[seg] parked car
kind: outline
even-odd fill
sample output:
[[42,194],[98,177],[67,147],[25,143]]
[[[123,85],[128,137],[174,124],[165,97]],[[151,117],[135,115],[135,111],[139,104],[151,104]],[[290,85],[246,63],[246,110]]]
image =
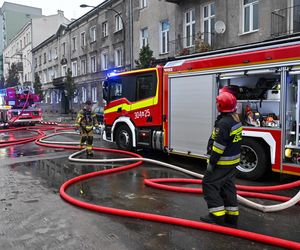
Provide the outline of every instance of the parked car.
[[99,123],[99,124],[103,124],[104,112],[104,107],[100,106],[98,106],[93,110],[97,117],[97,119]]

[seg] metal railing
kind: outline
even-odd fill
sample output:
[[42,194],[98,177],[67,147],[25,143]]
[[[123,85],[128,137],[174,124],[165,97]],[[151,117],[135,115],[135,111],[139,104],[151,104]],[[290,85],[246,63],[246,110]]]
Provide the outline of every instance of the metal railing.
[[214,33],[198,33],[197,35],[188,37],[180,38],[177,39],[169,42],[168,46],[169,50],[169,56],[173,56],[188,55],[196,53],[198,53],[210,51],[215,49],[216,39],[216,37]]
[[275,37],[292,34],[295,33],[300,32],[300,5],[296,5],[288,8],[275,10],[271,14],[271,37]]

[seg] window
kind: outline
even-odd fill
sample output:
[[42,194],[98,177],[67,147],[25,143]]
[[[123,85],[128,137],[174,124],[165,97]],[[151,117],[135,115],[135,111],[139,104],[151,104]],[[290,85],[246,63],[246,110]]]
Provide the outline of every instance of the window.
[[44,54],[44,58],[43,56],[44,60],[43,59],[44,63],[44,65],[47,61],[47,57],[45,52]]
[[259,17],[259,12],[258,5],[259,1],[257,0],[243,0],[243,32],[245,33],[254,31],[259,29],[258,28],[259,22],[258,23]]
[[72,51],[76,51],[76,37],[73,37],[72,40]]
[[39,59],[39,67],[42,63],[42,56],[40,54]]
[[82,59],[81,61],[80,68],[81,75],[85,75],[87,73],[86,70],[86,59]]
[[84,87],[82,87],[82,101],[84,104],[87,100],[87,89]]
[[50,104],[53,104],[55,100],[55,93],[53,90],[50,95]]
[[147,7],[147,4],[148,0],[140,0],[140,8],[142,9]]
[[55,47],[54,50],[53,59],[57,59],[58,57],[58,52],[57,54],[58,50],[57,52],[57,47]]
[[105,22],[103,22],[102,25],[102,37],[107,37],[108,35],[108,25],[107,21]]
[[140,34],[140,48],[145,47],[148,43],[148,28],[143,28],[145,29],[141,29]]
[[66,43],[64,43],[66,42],[62,43],[62,55],[64,56],[66,53]]
[[86,39],[85,32],[82,32],[80,35],[81,39],[80,43],[81,41],[81,46],[84,47],[86,46]]
[[121,30],[123,29],[122,16],[121,18],[120,14],[119,14],[115,16],[115,30],[116,32]]
[[195,10],[193,9],[184,14],[184,27],[185,47],[190,47],[194,45],[195,35]]
[[101,69],[103,70],[107,70],[108,68],[108,53],[106,52],[102,52],[101,55]]
[[53,71],[52,67],[48,69],[48,78],[51,82],[52,81],[54,77],[53,76]]
[[75,77],[76,77],[78,72],[77,71],[77,61],[73,61],[72,64],[72,76]]
[[116,67],[120,67],[122,66],[122,62],[123,52],[121,48],[119,48],[115,50],[115,65]]
[[165,21],[161,22],[161,29],[160,40],[160,44],[161,52],[162,54],[170,52],[169,51],[169,28],[170,26],[168,21]]
[[97,67],[96,62],[96,56],[92,56],[91,59],[91,72],[94,73],[95,73],[97,69],[96,65]]
[[92,87],[92,100],[93,102],[97,102],[97,87]]
[[90,36],[91,42],[92,42],[96,41],[96,26],[94,26],[90,28]]
[[52,53],[51,49],[49,49],[48,54],[48,61],[51,61],[52,59]]
[[62,74],[62,76],[66,76],[67,74],[67,65],[63,65],[62,68],[61,76]]
[[73,99],[74,104],[75,103],[78,103],[78,99],[77,90],[76,93]]
[[55,97],[57,105],[60,101],[60,93],[59,92],[55,92]]
[[137,94],[136,99],[137,101],[151,97],[155,96],[156,92],[156,82],[154,79],[153,75],[143,75],[137,77]]
[[203,9],[203,24],[204,42],[210,44],[212,43],[212,35],[214,30],[215,16],[215,3],[211,3],[209,4],[204,6]]
[[34,60],[34,66],[36,69],[38,65],[38,61],[36,57]]

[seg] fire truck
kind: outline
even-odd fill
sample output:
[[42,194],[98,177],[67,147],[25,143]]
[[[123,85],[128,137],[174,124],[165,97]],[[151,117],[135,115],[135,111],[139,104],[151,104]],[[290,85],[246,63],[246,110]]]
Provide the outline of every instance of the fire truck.
[[11,124],[26,125],[34,125],[42,120],[42,109],[37,107],[37,104],[40,100],[39,95],[35,94],[32,88],[28,87],[18,86],[20,87],[12,87],[4,89],[1,89],[0,94],[0,122],[3,128]]
[[120,73],[109,77],[103,84],[103,93],[106,104],[104,114],[105,129],[104,134],[104,139],[116,143],[120,149],[130,150],[138,148],[150,148],[156,150],[163,150],[169,153],[203,158],[207,158],[206,151],[207,142],[213,128],[214,122],[217,116],[216,99],[220,89],[226,86],[234,92],[238,100],[237,111],[243,123],[241,161],[238,170],[239,177],[255,180],[261,177],[270,170],[281,173],[300,175],[300,55],[300,38],[287,38],[279,41],[273,41],[210,52],[192,57],[181,57],[174,61],[170,61],[164,66]]

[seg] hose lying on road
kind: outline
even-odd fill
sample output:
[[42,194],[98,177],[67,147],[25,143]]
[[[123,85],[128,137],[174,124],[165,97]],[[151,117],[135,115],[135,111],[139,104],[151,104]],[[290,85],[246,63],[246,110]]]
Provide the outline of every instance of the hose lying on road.
[[[143,162],[147,162],[160,165],[174,169],[198,178],[202,178],[203,175],[184,169],[178,167],[171,164],[165,163],[151,159],[143,158],[140,155],[124,151],[112,149],[98,148],[94,147],[95,151],[118,153],[131,156],[131,158],[103,159],[82,159],[74,158],[79,154],[83,153],[85,149],[68,156],[70,161],[84,163],[98,163],[134,161],[134,163],[124,166],[99,171],[79,176],[67,181],[61,186],[60,191],[62,198],[75,205],[87,209],[103,213],[107,213],[116,215],[129,217],[160,222],[189,227],[199,229],[231,235],[268,244],[287,248],[300,249],[300,243],[283,239],[241,230],[209,224],[201,222],[172,217],[127,210],[114,208],[91,204],[83,201],[78,200],[70,196],[66,192],[67,188],[73,184],[93,177],[131,169],[138,166]],[[242,203],[262,211],[278,211],[281,209],[289,207],[299,201],[299,193],[294,197],[285,203],[279,204],[281,208],[272,206],[263,206],[250,201],[240,196],[239,199]],[[78,146],[65,145],[65,142],[50,142],[45,140],[59,134],[51,134],[35,142],[41,146],[69,149],[79,149]],[[296,182],[290,185],[291,187],[299,186],[300,182]],[[243,190],[246,190],[247,186],[241,186]],[[278,186],[275,186],[275,190],[278,190]],[[271,186],[266,189],[272,190]],[[263,187],[259,187],[260,191]],[[271,209],[267,209],[265,208],[271,207]],[[286,197],[283,199],[290,199]]]

